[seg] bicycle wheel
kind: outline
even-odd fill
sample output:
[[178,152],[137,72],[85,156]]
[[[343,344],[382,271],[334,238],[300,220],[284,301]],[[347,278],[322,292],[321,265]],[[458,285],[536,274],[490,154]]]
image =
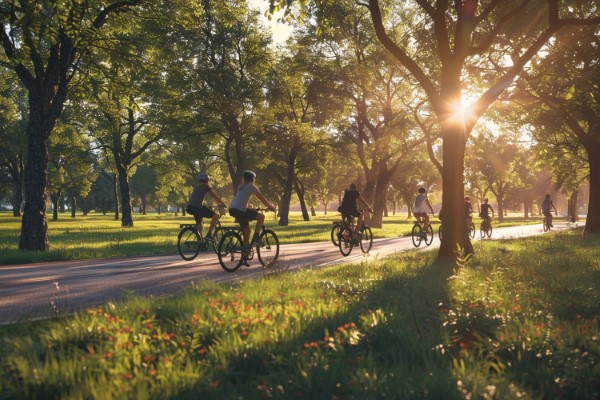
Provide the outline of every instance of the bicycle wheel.
[[353,242],[354,236],[351,228],[346,226],[342,228],[339,237],[339,242],[338,246],[342,255],[347,257],[351,252],[354,244]]
[[415,247],[419,247],[421,243],[422,239],[421,235],[422,231],[421,225],[415,224],[412,229],[412,240],[413,244]]
[[217,254],[220,265],[226,272],[236,272],[240,267],[243,260],[243,241],[241,237],[237,232],[229,231],[223,235],[219,242]]
[[547,217],[545,217],[543,223],[543,231],[546,232],[550,230],[550,227]]
[[438,231],[438,235],[441,242],[443,235],[442,225],[441,224]]
[[215,227],[214,231],[212,236],[214,240],[211,245],[209,243],[209,248],[213,250],[217,255],[218,251],[218,247],[220,240],[225,232],[224,228],[219,227]]
[[491,239],[493,229],[490,223],[488,226],[487,233],[488,240],[490,237]]
[[266,230],[261,233],[260,240],[261,242],[260,246],[256,246],[256,250],[258,258],[263,267],[268,268],[272,266],[277,261],[279,252],[279,242],[277,236],[274,231],[270,230]]
[[426,232],[427,234],[425,238],[424,239],[425,243],[427,246],[431,245],[431,244],[433,240],[433,229],[431,225],[428,225],[427,232]]
[[469,226],[469,234],[471,238],[474,238],[475,236],[475,227],[474,223],[471,223]]
[[485,238],[487,234],[484,223],[482,223],[480,227],[480,238],[483,239]]
[[334,246],[338,247],[339,245],[339,236],[341,229],[341,224],[337,223],[335,224],[334,224],[331,230],[331,240]]
[[184,260],[189,261],[194,259],[198,255],[202,243],[199,235],[197,231],[192,227],[188,227],[181,230],[178,236],[178,249],[179,253]]
[[369,252],[372,246],[373,238],[371,229],[367,226],[364,226],[364,227],[361,231],[362,236],[361,237],[360,246],[363,253],[365,254]]

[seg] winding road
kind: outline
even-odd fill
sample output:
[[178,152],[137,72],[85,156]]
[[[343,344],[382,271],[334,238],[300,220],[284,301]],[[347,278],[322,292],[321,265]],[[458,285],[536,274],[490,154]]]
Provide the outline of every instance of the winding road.
[[[214,253],[201,253],[194,261],[184,261],[177,255],[118,258],[52,262],[0,266],[0,325],[22,320],[49,318],[53,315],[52,302],[56,304],[60,312],[79,310],[111,300],[119,300],[129,293],[142,296],[162,296],[174,294],[195,282],[210,280],[217,282],[237,282],[263,276],[265,272],[256,259],[250,262],[250,267],[242,267],[235,273],[226,273],[220,266]],[[339,249],[330,242],[324,242],[280,245],[280,268],[287,270],[303,268],[317,268],[344,263],[368,262],[402,251],[415,250],[410,237],[375,239],[370,254],[366,257],[356,247],[348,257],[341,256]],[[543,233],[541,224],[494,229],[493,240],[539,235]],[[575,226],[556,222],[553,231],[569,229]],[[439,246],[437,233],[434,242],[426,250]],[[425,249],[423,244],[418,250]]]

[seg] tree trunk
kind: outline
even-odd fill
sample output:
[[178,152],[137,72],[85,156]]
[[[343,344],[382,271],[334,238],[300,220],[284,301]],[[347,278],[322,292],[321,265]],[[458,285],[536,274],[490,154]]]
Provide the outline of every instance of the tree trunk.
[[160,216],[161,212],[161,204],[159,204],[161,203],[157,204],[157,212]]
[[119,187],[119,191],[121,195],[121,211],[122,217],[121,219],[123,227],[133,227],[133,222],[131,200],[130,189],[128,179],[128,175],[126,167],[118,164],[117,167]]
[[30,91],[29,100],[30,109],[29,120],[26,130],[27,138],[27,155],[24,173],[24,184],[25,204],[23,212],[22,225],[19,246],[19,250],[32,250],[45,251],[49,249],[49,245],[47,232],[46,205],[47,201],[46,192],[48,184],[47,179],[47,171],[49,159],[47,148],[47,138],[52,128],[48,131],[46,125],[52,125],[47,120],[41,104],[36,104],[37,97],[41,97],[42,93],[35,94]]
[[382,228],[382,221],[384,210],[386,207],[387,191],[388,193],[389,184],[392,174],[388,171],[387,166],[382,166],[378,168],[377,180],[375,187],[374,199],[373,203],[373,213],[369,222],[370,226],[376,228]]
[[498,209],[497,208],[498,217],[498,221],[500,222],[504,222],[505,211],[504,209],[503,200],[500,194],[497,199]]
[[444,233],[438,255],[438,260],[446,262],[450,261],[454,264],[457,258],[456,250],[460,250],[467,254],[474,253],[467,229],[464,214],[464,155],[468,131],[457,126],[442,127],[443,137],[443,171],[442,175],[443,191],[442,196]]
[[600,232],[600,143],[596,141],[585,146],[588,153],[589,166],[590,166],[588,211],[584,233],[596,233]]
[[185,218],[186,214],[186,205],[184,204],[180,206],[181,208],[181,212],[182,216],[184,216]]
[[141,197],[140,195],[141,203],[141,213],[144,215],[146,215],[146,196],[142,195]]
[[23,199],[23,164],[19,157],[18,163],[16,166],[14,173],[15,174],[11,173],[13,184],[13,194],[11,198],[11,203],[13,210],[13,217],[21,217],[21,210]]
[[411,219],[412,217],[412,204],[408,203],[407,204],[407,208],[408,210],[407,215],[407,219]]
[[284,188],[283,194],[280,207],[279,218],[279,226],[288,226],[289,222],[289,211],[291,198],[293,189],[292,187],[293,185],[289,176],[285,183]]
[[524,202],[523,204],[524,208],[524,218],[526,221],[529,217],[529,206],[528,202]]
[[569,199],[568,214],[569,218],[569,222],[575,223],[579,220],[578,215],[578,190],[574,190]]
[[[71,200],[71,218],[73,218],[73,220],[76,216],[76,206],[77,204],[76,197],[73,195],[70,196]],[[87,216],[87,212],[83,214]]]
[[327,215],[328,211],[328,202],[323,202],[324,210],[324,215]]
[[57,190],[59,191],[55,191],[51,192],[50,197],[52,205],[52,220],[54,221],[58,220],[59,202],[61,194],[61,190]]
[[281,200],[281,204],[279,224],[281,226],[287,226],[289,223],[289,211],[293,188],[296,183],[297,178],[295,169],[296,159],[299,149],[299,137],[295,134],[292,138],[292,144],[289,155],[288,154],[286,176],[284,182],[284,186],[283,195]]
[[310,220],[305,199],[305,190],[303,185],[299,181],[297,177],[296,178],[294,182],[294,188],[299,200],[304,221],[308,221]]
[[316,211],[314,206],[311,206],[310,208],[311,212],[311,216],[316,217]]

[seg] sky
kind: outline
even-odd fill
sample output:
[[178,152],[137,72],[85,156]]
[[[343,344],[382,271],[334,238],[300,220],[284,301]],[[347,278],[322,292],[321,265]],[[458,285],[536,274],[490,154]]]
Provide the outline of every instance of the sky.
[[278,13],[273,16],[270,21],[264,16],[265,12],[268,10],[269,2],[268,0],[248,0],[248,4],[252,7],[260,10],[264,25],[271,29],[272,34],[273,38],[273,44],[275,45],[284,43],[287,38],[291,35],[292,31],[292,27],[286,24],[278,23],[277,20],[282,13]]

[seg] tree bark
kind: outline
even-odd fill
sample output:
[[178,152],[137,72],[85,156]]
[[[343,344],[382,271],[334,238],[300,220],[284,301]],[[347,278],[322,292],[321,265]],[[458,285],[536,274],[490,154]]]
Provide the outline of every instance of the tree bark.
[[578,195],[579,191],[578,190],[574,190],[569,199],[568,211],[569,221],[570,222],[574,223],[578,221],[579,220],[578,215],[578,205],[577,207],[578,199]]
[[468,133],[465,129],[455,126],[442,126],[443,138],[443,171],[442,176],[443,190],[442,194],[444,235],[443,235],[438,256],[439,261],[455,263],[457,257],[455,252],[459,250],[467,254],[474,253],[467,229],[464,213],[464,155]]
[[61,190],[51,192],[50,198],[51,196],[52,209],[53,213],[52,214],[52,220],[54,221],[58,220],[59,202],[61,194]]
[[71,202],[71,218],[76,218],[76,211],[77,201],[75,195],[71,194],[70,196]]
[[[304,221],[308,221],[310,220],[305,199],[305,189],[301,182],[299,181],[297,177],[296,178],[294,184],[294,188],[296,193],[298,196]],[[313,212],[313,217],[314,215],[314,210]]]
[[119,191],[121,195],[121,212],[122,216],[121,221],[123,227],[133,227],[133,222],[131,201],[130,188],[129,186],[127,169],[123,166],[117,163],[117,171],[118,175]]
[[289,223],[289,211],[293,188],[297,178],[295,169],[296,167],[296,160],[300,145],[299,136],[295,135],[292,138],[292,143],[290,151],[288,155],[286,176],[283,180],[284,186],[283,195],[281,201],[281,207],[279,215],[280,217],[278,225],[282,226],[287,226]]
[[22,225],[19,246],[19,250],[30,250],[45,251],[49,249],[46,214],[46,205],[47,201],[46,190],[48,186],[47,173],[49,158],[47,147],[47,139],[51,129],[45,128],[48,123],[46,114],[42,110],[40,95],[30,91],[29,98],[30,109],[29,120],[26,130],[27,140],[27,155],[24,173],[24,184],[25,204],[23,212]]

